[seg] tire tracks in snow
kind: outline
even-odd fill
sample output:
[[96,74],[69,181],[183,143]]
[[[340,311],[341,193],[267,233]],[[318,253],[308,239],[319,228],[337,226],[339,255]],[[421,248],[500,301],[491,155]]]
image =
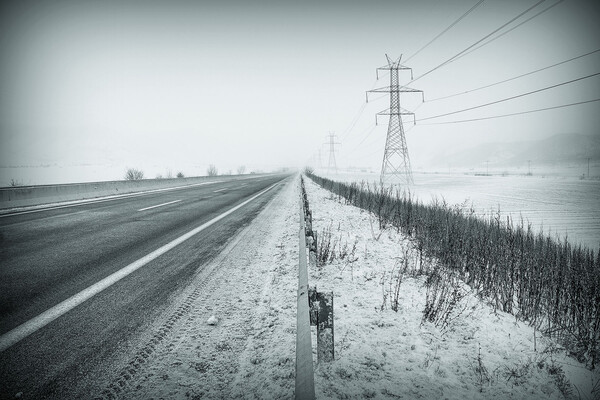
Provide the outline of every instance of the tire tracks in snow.
[[[181,294],[173,309],[157,322],[139,348],[101,392],[97,399],[164,397],[169,398],[261,398],[265,396],[292,397],[294,378],[295,293],[297,256],[290,249],[297,248],[295,210],[297,192],[294,179],[279,191],[249,226],[228,244],[224,251],[195,277],[192,284]],[[213,314],[220,320],[214,327],[205,321]]]

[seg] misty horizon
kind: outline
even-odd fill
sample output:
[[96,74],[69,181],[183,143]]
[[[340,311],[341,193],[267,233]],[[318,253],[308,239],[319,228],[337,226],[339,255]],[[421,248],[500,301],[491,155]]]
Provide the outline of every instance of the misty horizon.
[[[574,134],[598,137],[598,102],[562,106],[596,99],[599,90],[598,67],[598,6],[586,1],[541,4],[448,64],[452,58],[535,4],[516,2],[482,3],[456,25],[443,30],[474,5],[475,1],[399,3],[383,1],[366,4],[269,2],[260,7],[244,2],[103,3],[67,1],[56,3],[25,1],[2,4],[0,51],[0,125],[2,186],[12,179],[34,184],[67,179],[121,179],[128,167],[141,168],[148,178],[169,174],[202,175],[211,163],[224,173],[245,165],[247,172],[304,167],[320,153],[327,157],[327,134],[334,131],[340,144],[335,155],[340,168],[359,167],[378,169],[381,163],[387,126],[385,117],[375,125],[375,114],[390,107],[387,95],[373,96],[365,103],[365,91],[390,84],[383,73],[377,81],[375,70],[386,63],[385,55],[402,58],[417,79],[409,84],[410,74],[401,72],[401,83],[425,92],[425,102],[402,95],[401,106],[416,114],[417,126],[407,117],[404,126],[412,165],[426,169],[432,165],[430,155],[459,152],[485,144],[545,139],[557,135]],[[489,106],[475,107],[556,85],[560,86]],[[44,176],[42,165],[53,167],[52,177]],[[18,166],[37,166],[20,176]],[[537,112],[528,111],[561,106],[552,110]]]

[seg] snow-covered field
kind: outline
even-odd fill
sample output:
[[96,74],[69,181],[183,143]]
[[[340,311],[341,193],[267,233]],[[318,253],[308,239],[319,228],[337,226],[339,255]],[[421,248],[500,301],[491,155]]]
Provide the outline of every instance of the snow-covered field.
[[[509,215],[517,222],[522,216],[524,221],[552,236],[567,237],[572,244],[581,244],[596,250],[600,247],[600,208],[597,203],[600,198],[600,180],[582,180],[572,176],[550,175],[506,175],[480,176],[454,173],[450,174],[438,174],[414,173],[414,184],[410,188],[411,193],[426,205],[434,199],[445,199],[449,205],[462,204],[474,208],[479,214],[488,216],[499,210],[504,215]],[[379,182],[379,174],[370,173],[348,173],[341,171],[336,174],[318,171],[317,175],[344,182]]]
[[[463,310],[444,330],[422,320],[426,291],[423,279],[412,272],[416,261],[409,241],[393,229],[381,231],[366,212],[337,202],[329,193],[305,178],[315,228],[321,237],[329,229],[339,249],[346,247],[346,255],[309,272],[309,284],[334,293],[335,343],[335,362],[316,364],[316,343],[313,335],[313,349],[317,398],[436,399],[564,399],[562,391],[571,393],[567,398],[598,399],[600,393],[591,390],[600,385],[600,373],[587,370],[557,345],[508,314],[495,312],[463,286],[465,296],[457,309]],[[222,398],[267,399],[292,398],[294,393],[296,300],[298,257],[299,197],[298,178],[283,189],[257,219],[234,240],[217,260],[206,266],[189,289],[173,302],[172,309],[159,320],[140,347],[149,349],[147,358],[128,379],[116,371],[119,398],[173,398],[177,399]],[[406,266],[400,286],[398,312],[391,309],[396,276]],[[165,336],[157,345],[149,346],[158,333]]]
[[[334,363],[317,367],[317,391],[322,398],[369,397],[377,398],[472,399],[486,398],[555,399],[564,398],[556,383],[556,376],[549,373],[548,366],[553,364],[563,369],[565,378],[573,385],[572,390],[576,399],[579,391],[582,398],[594,398],[591,392],[593,384],[598,384],[600,374],[591,372],[576,361],[566,356],[555,343],[541,337],[528,326],[505,313],[496,313],[465,287],[466,296],[459,308],[465,311],[442,331],[429,322],[421,323],[426,293],[423,277],[412,277],[409,271],[415,267],[416,261],[409,241],[392,229],[379,231],[375,220],[367,212],[337,202],[330,193],[306,179],[307,192],[313,213],[313,228],[321,233],[330,227],[341,245],[356,246],[355,258],[337,260],[312,273],[310,281],[324,291],[335,291],[335,329],[337,359]],[[400,286],[398,312],[391,310],[395,279],[406,260],[409,266]]]

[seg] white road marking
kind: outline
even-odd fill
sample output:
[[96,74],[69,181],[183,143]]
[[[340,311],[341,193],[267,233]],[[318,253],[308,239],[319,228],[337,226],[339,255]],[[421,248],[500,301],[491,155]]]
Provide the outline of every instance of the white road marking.
[[92,204],[116,200],[126,198],[142,196],[164,191],[169,191],[188,188],[198,186],[225,182],[223,181],[211,181],[209,182],[203,182],[195,184],[172,187],[170,188],[154,189],[146,191],[127,194],[119,195],[112,195],[104,197],[100,199],[88,199],[72,201],[67,204],[55,206],[33,206],[36,207],[41,207],[31,210],[16,212],[8,212],[0,215],[0,218],[38,212],[71,207],[87,204]]
[[214,190],[213,193],[215,193],[223,191],[229,189],[227,188],[221,188],[223,189]]
[[162,255],[200,232],[239,209],[275,187],[279,183],[276,183],[241,203],[200,226],[194,229],[123,268],[65,300],[8,332],[0,336],[0,353],[23,339],[37,331],[90,298]]
[[182,200],[180,199],[178,200],[176,200],[169,202],[157,205],[144,208],[137,210],[139,213],[139,211],[143,211],[152,209],[163,206],[179,202]]

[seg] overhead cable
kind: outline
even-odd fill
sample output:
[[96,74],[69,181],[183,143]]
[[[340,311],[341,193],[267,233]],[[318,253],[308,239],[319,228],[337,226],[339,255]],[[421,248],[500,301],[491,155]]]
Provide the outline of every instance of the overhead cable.
[[513,96],[488,103],[483,104],[471,107],[464,109],[451,112],[428,117],[419,119],[419,121],[423,121],[464,112],[488,106],[511,100],[540,92],[554,88],[590,78],[595,76],[600,75],[600,72],[593,74],[550,86],[532,91]]
[[358,111],[351,123],[346,129],[342,135],[342,139],[344,139],[354,128],[357,122],[360,118],[366,106],[366,103],[362,102],[361,106]]
[[537,109],[520,112],[491,116],[471,119],[454,121],[425,123],[421,125],[437,125],[452,124],[470,122],[492,119],[519,115],[532,113],[550,110],[579,105],[584,104],[600,101],[600,98],[597,99],[589,100],[567,104],[556,106]]
[[518,24],[497,36],[492,38],[486,42],[481,44],[467,52],[457,57],[454,61],[492,42],[524,24],[544,13],[559,4],[565,0],[559,0],[550,6],[534,15]]
[[460,17],[431,40],[412,55],[403,62],[407,62],[414,57],[440,37],[457,24],[483,3],[486,0],[481,0],[473,6]]
[[[344,140],[347,136],[353,130],[363,113],[365,108],[366,108],[366,103],[362,102],[362,103],[350,124],[344,131],[341,136],[340,140]],[[376,79],[371,86],[373,89],[377,83],[377,79]]]
[[431,102],[449,98],[473,92],[484,89],[504,83],[539,72],[552,68],[556,66],[561,65],[592,54],[596,53],[600,51],[600,48],[595,50],[587,53],[564,61],[559,62],[549,66],[542,68],[523,74],[507,79],[470,90],[441,97],[427,100],[427,102]]
[[493,35],[525,14],[542,3],[547,0],[540,0],[532,6],[527,9],[509,21],[474,43],[463,50],[442,63],[437,66],[414,79],[409,82],[409,84],[415,81],[424,77],[438,69],[456,60],[460,56],[464,53],[468,51]]

